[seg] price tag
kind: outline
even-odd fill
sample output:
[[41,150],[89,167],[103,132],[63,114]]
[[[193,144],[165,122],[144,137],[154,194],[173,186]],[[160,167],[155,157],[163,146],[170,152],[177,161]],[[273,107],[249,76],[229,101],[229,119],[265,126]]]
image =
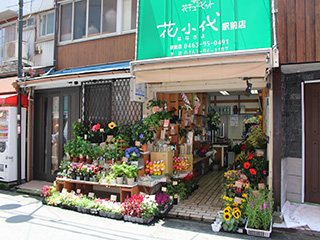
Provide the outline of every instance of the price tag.
[[162,187],[161,191],[162,189],[162,192],[166,192],[167,190],[167,188],[166,187]]
[[235,204],[236,203],[241,204],[242,202],[242,198],[236,197],[234,199]]
[[124,157],[122,159],[123,162],[128,162],[128,158]]
[[77,189],[76,192],[78,194],[82,193],[81,192],[81,189]]
[[178,185],[178,182],[177,181],[173,181],[172,184],[174,186]]
[[94,194],[95,195],[93,192],[89,192],[88,195],[89,198],[94,198]]
[[104,129],[102,128],[100,128],[100,132],[104,132]]
[[116,202],[117,200],[117,195],[111,195],[110,198],[111,201]]

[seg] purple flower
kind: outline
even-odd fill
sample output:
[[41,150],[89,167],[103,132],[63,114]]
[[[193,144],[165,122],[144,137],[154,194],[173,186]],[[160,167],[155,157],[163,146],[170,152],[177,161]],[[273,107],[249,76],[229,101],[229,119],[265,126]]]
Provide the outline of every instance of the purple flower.
[[264,210],[267,209],[267,206],[265,202],[264,201],[263,208]]
[[140,139],[143,139],[144,138],[144,134],[142,132],[139,136]]

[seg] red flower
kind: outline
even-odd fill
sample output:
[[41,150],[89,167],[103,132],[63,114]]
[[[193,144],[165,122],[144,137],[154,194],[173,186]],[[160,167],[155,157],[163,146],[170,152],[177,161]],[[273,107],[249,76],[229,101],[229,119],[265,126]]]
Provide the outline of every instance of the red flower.
[[251,164],[249,162],[245,162],[244,164],[244,168],[247,169],[249,169]]
[[256,169],[252,168],[249,170],[252,175],[256,175],[257,172]]
[[246,150],[246,148],[245,144],[242,144],[240,148],[241,152],[242,151]]
[[252,160],[254,156],[254,154],[252,153],[250,153],[247,158],[248,160]]
[[97,132],[99,129],[100,131],[101,125],[98,123],[92,127],[92,131]]

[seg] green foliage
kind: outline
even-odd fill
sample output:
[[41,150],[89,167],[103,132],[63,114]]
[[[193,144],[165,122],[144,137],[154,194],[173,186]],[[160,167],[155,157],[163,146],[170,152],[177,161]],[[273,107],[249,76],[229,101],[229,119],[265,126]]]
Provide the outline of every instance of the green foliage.
[[77,121],[73,123],[72,124],[73,134],[74,138],[75,138],[79,137],[84,138],[84,135],[88,133],[89,130],[87,126],[85,126],[85,124],[81,121],[82,122]]
[[144,199],[140,207],[142,211],[142,217],[146,219],[150,218],[156,215],[158,211],[158,208],[156,202],[148,199]]
[[221,122],[219,113],[215,111],[208,113],[207,120],[208,126],[210,129],[217,130],[219,125]]
[[142,143],[140,144],[145,144],[152,141],[154,137],[154,131],[150,130],[153,129],[154,129],[155,125],[152,127],[146,123],[146,119],[142,120],[144,121],[139,121],[135,123],[132,127],[132,137],[133,141],[138,141]]
[[121,163],[123,164],[114,164],[111,168],[111,173],[116,177],[123,177],[125,176],[125,172],[128,166],[126,163]]
[[248,134],[248,138],[246,140],[246,145],[255,149],[264,148],[266,147],[267,141],[267,137],[263,131],[260,125],[256,125],[251,127]]
[[59,173],[58,171],[57,176],[64,177],[69,177],[68,171],[70,167],[70,161],[69,161],[65,159],[64,159],[60,162],[59,169]]
[[248,227],[250,228],[264,230],[269,230],[270,224],[272,219],[273,209],[273,201],[272,192],[266,189],[262,190],[258,191],[260,192],[254,194],[253,192],[250,193],[247,202],[247,207],[245,213],[248,219]]
[[124,170],[124,175],[128,178],[136,178],[137,176],[138,171],[138,167],[134,165],[127,165],[127,166]]

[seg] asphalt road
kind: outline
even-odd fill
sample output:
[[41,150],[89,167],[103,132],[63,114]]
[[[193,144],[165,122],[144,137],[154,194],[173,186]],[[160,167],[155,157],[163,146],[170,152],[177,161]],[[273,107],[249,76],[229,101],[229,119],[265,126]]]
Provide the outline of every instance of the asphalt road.
[[[0,191],[0,239],[9,240],[56,240],[60,239],[77,240],[99,240],[103,239],[114,240],[122,239],[133,240],[161,239],[188,240],[195,240],[218,239],[224,240],[239,239],[254,239],[245,235],[224,233],[220,233],[216,234],[212,232],[210,224],[174,219],[160,220],[148,226],[103,218],[75,212],[54,207],[47,206],[42,204],[39,198],[7,191]],[[320,235],[316,236],[299,232],[285,232],[276,230],[272,235],[272,239],[320,239]]]

